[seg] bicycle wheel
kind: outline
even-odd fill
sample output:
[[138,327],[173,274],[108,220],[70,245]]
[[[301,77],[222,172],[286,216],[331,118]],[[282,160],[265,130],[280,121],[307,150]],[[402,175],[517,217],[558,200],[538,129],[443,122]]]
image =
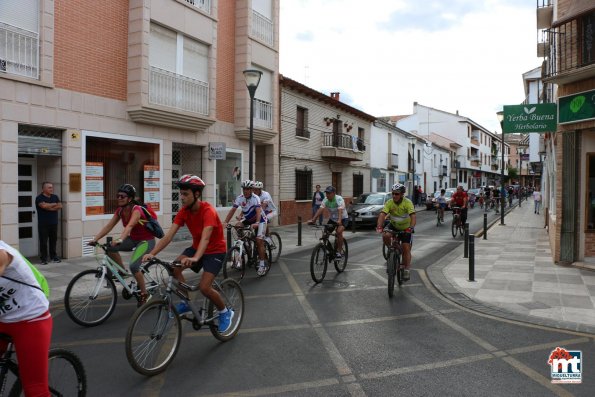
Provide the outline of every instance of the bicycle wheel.
[[131,320],[126,334],[125,345],[126,355],[129,363],[135,371],[146,376],[153,376],[164,371],[174,358],[180,346],[182,334],[181,323],[179,316],[166,300],[158,299],[147,303],[135,312]]
[[208,317],[214,319],[209,325],[210,330],[215,338],[223,342],[230,340],[238,333],[244,316],[244,296],[241,286],[235,281],[231,279],[227,279],[220,283],[220,288],[218,290],[227,308],[233,310],[234,312],[230,327],[223,333],[219,332],[218,325],[218,311],[213,302],[209,300],[208,309]]
[[162,264],[158,262],[151,262],[146,265],[141,267],[145,281],[146,289],[149,295],[155,298],[163,296],[165,293],[169,282],[170,270]]
[[315,283],[319,283],[323,281],[327,270],[327,254],[325,246],[320,242],[314,249],[311,256],[310,267],[311,277]]
[[388,259],[388,248],[384,243],[383,241],[382,246],[382,250],[383,256],[385,260]]
[[273,263],[271,259],[272,257],[272,249],[269,243],[265,241],[264,242],[265,259],[266,271],[263,276],[267,275],[271,268]]
[[236,246],[229,249],[227,253],[222,267],[224,279],[230,278],[238,282],[242,280],[245,274],[245,270],[247,261],[248,260],[246,252],[241,253],[240,248]]
[[451,230],[453,238],[456,237],[457,233],[458,226],[457,228],[458,218],[456,214],[453,218],[452,224],[451,226]]
[[404,282],[403,277],[403,270],[401,267],[401,254],[397,252],[396,251],[394,258],[394,266],[396,274],[397,281],[399,286],[402,286],[403,282]]
[[270,238],[272,242],[272,244],[270,244],[271,250],[271,262],[275,264],[278,260],[281,254],[282,250],[282,243],[280,235],[276,232],[271,232],[270,234]]
[[108,319],[113,312],[115,308],[117,300],[117,291],[114,283],[112,279],[106,276],[102,282],[101,277],[102,271],[97,269],[90,269],[82,272],[77,275],[71,280],[66,289],[64,298],[65,310],[69,317],[76,323],[80,325],[89,327],[99,325]]
[[[334,259],[334,265],[337,272],[340,273],[344,271],[346,267],[348,260],[348,245],[347,240],[343,239],[343,254],[341,258],[339,259]],[[335,241],[335,252],[336,250],[336,245],[337,243],[335,239]]]
[[391,250],[388,254],[387,264],[388,284],[388,295],[389,297],[393,297],[394,291],[396,271],[395,263],[394,258],[396,254],[395,251]]

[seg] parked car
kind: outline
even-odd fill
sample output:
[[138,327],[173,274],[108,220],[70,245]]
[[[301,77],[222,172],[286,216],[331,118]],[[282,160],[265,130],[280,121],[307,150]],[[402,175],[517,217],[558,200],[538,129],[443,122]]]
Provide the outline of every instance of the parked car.
[[[433,195],[431,200],[427,201],[426,202],[426,206],[427,210],[434,209],[436,203],[436,199],[440,196],[440,191],[436,191]],[[449,188],[445,190],[445,196],[447,205],[447,209],[452,196],[456,190],[455,188]]]
[[379,214],[387,200],[392,198],[391,193],[380,193],[370,192],[361,194],[352,204],[348,209],[350,216],[351,217],[355,216],[355,221],[356,225],[375,225]]

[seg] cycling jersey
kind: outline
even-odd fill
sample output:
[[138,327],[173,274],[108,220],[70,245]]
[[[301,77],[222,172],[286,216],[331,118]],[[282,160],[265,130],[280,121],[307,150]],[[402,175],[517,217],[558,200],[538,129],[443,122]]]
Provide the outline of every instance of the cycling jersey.
[[[261,203],[259,198],[256,194],[252,193],[250,197],[246,198],[243,194],[239,195],[234,201],[233,208],[241,208],[244,218],[248,221],[252,223],[256,223],[256,212],[257,208],[261,208]],[[259,221],[259,223],[265,222],[265,218],[264,213],[261,213],[261,218]]]
[[410,215],[415,213],[414,205],[410,199],[406,198],[402,198],[401,203],[397,203],[392,199],[387,201],[384,206],[382,210],[387,216],[390,221],[391,225],[398,231],[402,231],[410,227],[411,221]]
[[341,211],[340,215],[341,215],[340,219],[342,220],[348,218],[348,214],[345,205],[344,199],[340,195],[335,195],[334,199],[330,200],[327,198],[324,199],[321,204],[321,208],[327,208],[330,214],[330,219],[335,221],[339,221],[339,211]]
[[451,200],[451,205],[455,204],[454,205],[459,207],[463,207],[465,204],[465,199],[469,197],[466,195],[468,194],[463,191],[457,191],[452,195]]
[[268,214],[277,210],[277,209],[272,199],[271,195],[267,192],[261,189],[261,193],[259,197],[260,201],[265,213]]

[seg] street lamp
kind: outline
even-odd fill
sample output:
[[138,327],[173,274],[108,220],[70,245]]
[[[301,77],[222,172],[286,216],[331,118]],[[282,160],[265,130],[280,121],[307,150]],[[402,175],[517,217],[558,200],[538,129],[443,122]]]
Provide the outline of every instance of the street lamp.
[[[413,189],[415,189],[415,144],[417,140],[415,137],[410,137],[409,140],[412,146],[412,163],[413,161],[412,168],[412,186],[411,197],[414,198],[414,194]],[[414,205],[416,204],[418,203],[414,203]]]
[[250,97],[250,113],[249,136],[249,174],[248,178],[253,181],[253,123],[254,111],[253,106],[255,93],[259,84],[262,74],[262,72],[258,70],[244,70],[243,73],[245,80],[246,85],[248,89]]
[[500,201],[501,207],[501,217],[500,224],[505,226],[504,221],[504,165],[505,167],[504,152],[505,147],[504,144],[504,134],[503,127],[504,115],[503,111],[498,111],[497,116],[498,120],[501,126],[502,139],[501,140],[501,151],[502,149],[501,157],[501,181],[500,179],[501,187]]

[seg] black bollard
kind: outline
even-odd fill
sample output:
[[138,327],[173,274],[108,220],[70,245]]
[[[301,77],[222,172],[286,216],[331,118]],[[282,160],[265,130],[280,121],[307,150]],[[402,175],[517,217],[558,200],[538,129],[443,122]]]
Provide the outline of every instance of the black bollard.
[[522,195],[519,191],[518,198],[519,196],[518,203],[520,209],[521,207]]
[[464,258],[468,258],[468,245],[469,229],[469,225],[470,224],[466,223],[464,225]]
[[354,212],[352,212],[351,215],[351,232],[354,233],[356,232],[356,225],[355,221],[356,217],[356,213]]
[[227,250],[229,251],[231,247],[232,243],[232,237],[231,228],[227,228],[227,236],[226,234],[227,242]]
[[474,271],[475,261],[474,254],[475,236],[476,235],[473,234],[469,235],[469,281],[475,281],[474,278]]
[[484,213],[483,233],[483,239],[486,240],[487,240],[487,214]]
[[301,216],[298,216],[298,235],[297,240],[298,238],[297,246],[301,246],[302,238],[302,220]]

